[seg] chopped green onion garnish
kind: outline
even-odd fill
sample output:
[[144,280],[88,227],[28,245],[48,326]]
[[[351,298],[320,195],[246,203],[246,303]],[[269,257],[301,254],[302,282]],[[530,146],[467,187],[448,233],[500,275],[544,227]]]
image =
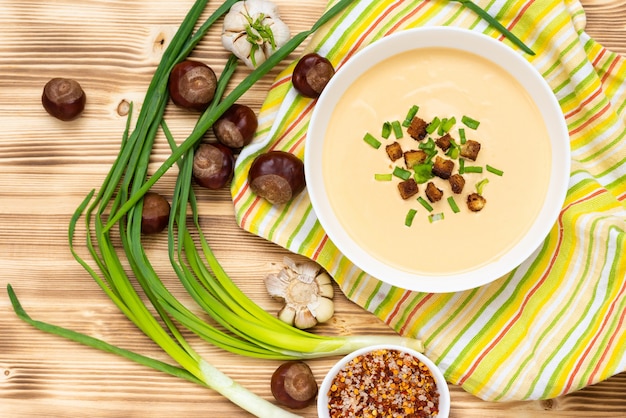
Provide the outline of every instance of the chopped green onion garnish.
[[392,121],[391,124],[396,139],[399,139],[403,137],[403,133],[401,125],[399,121]]
[[418,148],[424,150],[435,150],[436,145],[435,141],[431,138],[430,138],[425,142],[423,142],[418,145]]
[[439,118],[440,117],[435,117],[426,128],[426,132],[429,134],[431,134],[436,131],[441,121]]
[[459,160],[459,169],[458,171],[460,175],[463,175],[465,172],[465,159],[461,158]]
[[489,182],[489,179],[485,178],[484,179],[477,183],[476,184],[476,189],[478,194],[481,195],[482,195],[483,189],[485,185]]
[[407,213],[405,219],[405,226],[409,227],[411,226],[415,216],[417,212],[418,211],[414,209],[410,209]]
[[480,123],[480,122],[468,116],[464,115],[462,118],[462,123],[464,124],[471,129],[477,129]]
[[407,127],[409,127],[413,118],[414,118],[417,113],[419,109],[419,106],[415,105],[413,105],[409,110],[402,124],[402,126]]
[[464,166],[464,172],[467,173],[482,173],[483,171],[483,167],[479,166]]
[[447,152],[446,151],[446,155],[453,159],[457,159],[459,156],[460,152],[460,148],[459,146],[454,139],[451,139],[451,145]]
[[486,169],[487,171],[497,175],[500,176],[504,175],[503,174],[503,171],[493,167],[489,165],[486,165]]
[[459,131],[460,142],[461,144],[465,144],[467,140],[465,132],[465,128],[459,128],[458,133]]
[[430,212],[434,209],[433,208],[424,198],[420,196],[417,200],[420,204]]
[[445,219],[444,218],[444,213],[437,213],[435,214],[430,214],[428,217],[430,223]]
[[385,122],[382,127],[382,130],[381,135],[384,139],[388,139],[391,133],[391,123],[389,122]]
[[418,184],[422,184],[434,177],[432,170],[433,164],[429,162],[430,163],[426,163],[418,164],[413,167],[414,173],[414,179]]
[[454,213],[459,213],[460,211],[459,207],[458,206],[455,201],[453,196],[451,196],[447,198],[449,205]]
[[374,148],[377,149],[381,146],[381,142],[377,140],[374,136],[369,133],[366,133],[363,139],[364,141]]
[[445,134],[444,127],[447,124],[448,120],[447,118],[443,118],[440,123],[438,129],[438,134],[439,136],[443,136]]
[[407,180],[410,178],[411,174],[411,172],[400,167],[398,167],[396,166],[393,171],[393,175],[403,180]]
[[391,181],[392,179],[392,175],[391,173],[388,173],[384,174],[375,174],[374,177],[376,181]]
[[453,115],[453,117],[444,120],[446,121],[442,122],[442,129],[444,134],[449,132],[452,127],[456,124],[456,119]]
[[431,150],[426,150],[427,156],[425,163],[429,164],[431,163],[433,158],[437,155],[437,150],[435,149],[429,149]]

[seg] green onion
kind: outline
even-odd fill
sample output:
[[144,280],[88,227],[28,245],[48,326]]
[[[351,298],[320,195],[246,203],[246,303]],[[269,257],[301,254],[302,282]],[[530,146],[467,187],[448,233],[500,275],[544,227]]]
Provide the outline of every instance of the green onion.
[[446,121],[442,122],[441,128],[443,132],[443,134],[448,133],[456,123],[456,119],[453,115],[453,117],[444,120]]
[[460,211],[460,210],[456,202],[455,201],[453,196],[449,196],[447,199],[448,203],[450,207],[454,213],[459,213]]
[[422,197],[421,196],[417,198],[417,201],[426,209],[430,212],[434,211],[433,210],[433,207]]
[[428,134],[431,134],[436,131],[441,121],[439,117],[435,117],[429,124],[425,129]]
[[486,167],[486,169],[487,171],[499,176],[501,176],[505,173],[503,171],[493,167],[487,164]]
[[463,175],[465,172],[465,160],[464,158],[460,158],[459,161],[459,169],[458,171],[460,175]]
[[392,179],[392,175],[391,173],[388,173],[384,174],[375,174],[374,177],[376,181],[391,181]]
[[482,195],[484,187],[489,181],[489,179],[485,178],[477,183],[476,184],[476,190],[479,195]]
[[462,118],[462,123],[466,125],[469,128],[475,130],[479,127],[480,123],[480,122],[468,116],[464,115]]
[[430,214],[428,217],[430,223],[431,223],[442,220],[445,218],[444,213],[438,213],[434,214]]
[[447,124],[448,120],[447,118],[443,118],[440,123],[438,127],[438,132],[437,132],[439,136],[443,136],[446,132],[444,129],[445,125]]
[[407,170],[400,167],[396,166],[393,171],[393,175],[403,180],[407,180],[409,179],[411,175],[410,171]]
[[418,146],[418,148],[426,151],[430,150],[434,150],[436,149],[436,145],[435,141],[431,138],[424,142],[421,142]]
[[407,213],[405,219],[405,226],[410,227],[412,224],[415,216],[417,212],[418,211],[414,209],[410,209]]
[[460,153],[460,148],[459,146],[454,139],[451,139],[451,145],[447,152],[446,151],[446,155],[453,159],[457,159],[459,157]]
[[516,36],[504,26],[495,18],[490,15],[483,9],[479,6],[470,0],[451,0],[462,4],[462,5],[475,12],[478,16],[482,18],[494,27],[515,45],[520,48],[525,52],[531,55],[535,55],[534,51],[527,46]]
[[469,166],[465,165],[464,168],[464,173],[482,173],[483,171],[483,167],[479,166]]
[[433,165],[432,162],[426,163],[418,164],[413,167],[414,174],[413,176],[415,180],[418,184],[422,184],[434,177],[432,173],[432,169]]
[[419,110],[419,106],[415,105],[413,105],[409,110],[402,124],[403,127],[408,127],[410,126],[413,119],[416,115]]
[[381,135],[384,139],[388,139],[391,133],[391,123],[389,122],[385,122],[382,127],[382,130]]
[[391,123],[394,134],[397,140],[403,137],[403,134],[402,127],[399,121],[393,121]]
[[381,146],[381,142],[377,139],[371,134],[370,133],[366,133],[363,138],[364,141],[371,146],[376,149],[377,149]]
[[461,144],[465,144],[467,140],[465,130],[465,128],[459,128],[458,133],[459,131],[460,142]]

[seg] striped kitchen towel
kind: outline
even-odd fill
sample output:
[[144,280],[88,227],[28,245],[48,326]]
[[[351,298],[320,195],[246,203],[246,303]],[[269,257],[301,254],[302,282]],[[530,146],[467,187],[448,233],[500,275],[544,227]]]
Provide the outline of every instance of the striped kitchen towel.
[[[549,399],[581,388],[626,370],[626,233],[626,60],[595,42],[585,32],[585,12],[577,0],[508,1],[486,0],[477,2],[531,47],[538,54],[525,57],[543,74],[560,102],[571,135],[572,167],[568,196],[558,220],[540,248],[513,272],[488,285],[459,293],[425,294],[391,287],[360,271],[338,252],[317,221],[306,191],[286,206],[274,207],[252,195],[246,182],[246,173],[255,155],[269,149],[283,149],[303,158],[307,125],[316,101],[298,96],[289,81],[293,65],[278,75],[259,114],[260,126],[256,140],[240,154],[231,190],[238,223],[244,229],[316,261],[331,273],[347,297],[385,321],[400,333],[424,340],[427,355],[445,372],[447,380],[486,400]],[[444,1],[404,0],[355,0],[342,17],[333,21],[311,38],[308,48],[328,57],[338,69],[359,49],[391,33],[419,26],[448,25],[482,32],[509,44],[497,31],[459,3]]]

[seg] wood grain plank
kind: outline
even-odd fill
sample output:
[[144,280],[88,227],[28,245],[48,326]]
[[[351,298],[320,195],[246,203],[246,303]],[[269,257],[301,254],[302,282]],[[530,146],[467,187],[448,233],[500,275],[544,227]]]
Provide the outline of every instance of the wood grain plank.
[[[193,1],[189,0],[58,0],[46,2],[34,0],[3,0],[0,4],[0,230],[0,292],[11,282],[30,315],[166,361],[165,355],[127,321],[73,259],[68,249],[67,226],[74,210],[90,189],[99,186],[116,156],[127,116],[117,111],[121,103],[133,102],[138,111],[151,76],[165,46]],[[38,331],[21,322],[12,312],[7,296],[0,296],[0,417],[200,417],[209,414],[220,418],[249,416],[212,391],[95,350]],[[269,311],[275,312],[280,306],[268,297],[261,282],[265,275],[280,268],[286,250],[240,229],[235,223],[230,195],[225,190],[216,192],[200,191],[202,225],[220,261],[242,290]],[[453,385],[452,417],[618,417],[626,415],[626,372],[593,386],[546,402],[485,403]],[[40,105],[41,88],[49,78],[60,75],[79,79],[89,97],[85,116],[69,124],[48,117]],[[626,3],[619,0],[584,0],[589,34],[618,53],[626,53]],[[237,357],[191,338],[202,354],[255,393],[271,400],[268,381],[277,363]],[[393,333],[385,324],[336,292],[337,313],[331,322],[315,330],[326,334]],[[309,27],[325,8],[325,0],[276,1],[294,33]],[[227,56],[219,41],[219,28],[214,28],[193,53],[220,71]],[[276,73],[301,53],[302,46],[287,60],[244,95],[244,100],[258,111]],[[183,139],[195,123],[195,116],[174,108],[168,110],[168,122],[176,138]],[[172,275],[165,257],[154,258],[163,278],[185,302],[191,303]],[[151,170],[168,156],[168,147],[163,138],[158,139]],[[161,254],[167,246],[162,236],[145,240],[148,253]],[[335,359],[310,361],[318,381]],[[157,187],[167,195],[174,182],[174,171],[159,181]],[[307,418],[317,415],[312,407],[302,411]],[[238,70],[234,82],[241,80],[246,72]],[[85,237],[80,226],[77,239]]]

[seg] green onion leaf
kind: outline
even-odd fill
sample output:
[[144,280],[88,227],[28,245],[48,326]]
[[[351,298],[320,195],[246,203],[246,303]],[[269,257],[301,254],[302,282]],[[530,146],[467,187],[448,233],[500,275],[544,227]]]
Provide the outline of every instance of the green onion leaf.
[[382,127],[382,130],[381,135],[384,139],[388,139],[391,133],[392,128],[391,127],[391,123],[389,122],[385,122]]
[[417,201],[425,208],[430,212],[432,212],[433,208],[424,198],[420,196],[420,197],[417,198]]
[[434,176],[432,172],[433,162],[418,164],[413,167],[414,174],[413,176],[415,180],[418,184],[422,184],[433,178]]
[[439,117],[435,117],[429,124],[425,129],[428,134],[430,134],[434,133],[437,129],[441,121]]
[[371,134],[367,132],[363,138],[363,139],[365,142],[374,148],[377,149],[381,146],[381,142],[377,139]]
[[413,105],[409,110],[402,124],[403,127],[409,127],[413,119],[419,110],[419,106],[415,105]]
[[407,180],[409,179],[411,175],[410,171],[404,169],[400,167],[396,166],[393,171],[393,175],[403,180]]
[[460,147],[453,138],[450,142],[452,144],[446,153],[446,155],[453,159],[457,159],[459,157],[460,153]]
[[465,144],[467,140],[465,130],[465,128],[459,128],[458,133],[459,131],[460,142],[461,144]]
[[464,115],[462,118],[462,123],[466,125],[469,128],[475,130],[479,127],[480,123],[480,122],[468,116]]
[[417,212],[418,211],[414,209],[410,209],[407,213],[405,219],[405,226],[410,227],[412,224],[415,216]]
[[456,123],[456,119],[453,115],[453,117],[444,120],[446,121],[442,122],[442,128],[443,134],[448,133]]
[[393,121],[391,123],[394,134],[397,140],[403,137],[403,132],[402,127],[399,121]]
[[476,184],[476,190],[479,195],[482,195],[484,187],[489,181],[489,179],[485,178],[477,183]]
[[502,176],[504,172],[503,171],[493,167],[487,164],[486,167],[486,169],[487,171],[499,176]]
[[469,166],[465,165],[464,168],[464,173],[482,173],[483,171],[483,167],[481,166]]
[[460,211],[460,210],[456,202],[455,201],[453,196],[449,196],[447,199],[449,205],[454,213],[459,213]]
[[434,150],[436,149],[436,145],[435,141],[431,138],[424,142],[421,142],[418,146],[418,148],[426,151],[430,150]]
[[387,173],[385,174],[376,174],[374,175],[374,179],[377,181],[391,181],[392,179],[392,175],[391,173]]
[[463,175],[465,172],[465,160],[464,158],[460,158],[459,161],[459,169],[458,171],[460,175]]

